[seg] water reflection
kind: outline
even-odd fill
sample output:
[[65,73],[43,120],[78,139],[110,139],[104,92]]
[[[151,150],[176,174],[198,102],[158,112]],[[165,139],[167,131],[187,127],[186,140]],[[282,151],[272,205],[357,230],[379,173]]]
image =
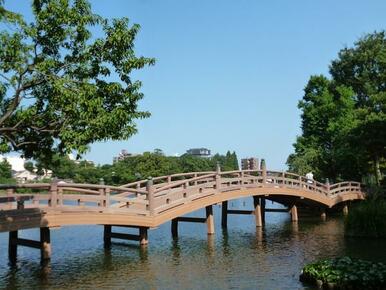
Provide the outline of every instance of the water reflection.
[[[77,289],[105,288],[136,289],[201,289],[301,289],[305,288],[298,280],[298,274],[303,265],[315,259],[347,254],[356,257],[386,261],[386,246],[384,242],[358,239],[345,239],[343,235],[343,220],[339,218],[329,218],[323,222],[320,217],[300,219],[299,223],[292,223],[287,215],[279,213],[268,213],[265,227],[255,227],[254,216],[229,216],[227,229],[220,229],[220,208],[215,207],[216,235],[207,235],[205,225],[185,223],[180,224],[178,239],[172,239],[170,232],[170,222],[149,233],[149,246],[140,248],[136,243],[127,242],[113,243],[111,248],[105,250],[103,246],[103,228],[96,226],[62,228],[51,233],[53,253],[51,262],[41,266],[39,251],[20,247],[18,261],[15,267],[9,267],[7,260],[7,234],[0,234],[0,288],[11,289],[46,288]],[[32,230],[21,233],[28,238],[36,238],[37,231]],[[239,208],[245,205],[233,200],[233,207]],[[200,210],[192,216],[203,216],[204,212]],[[245,208],[251,204],[246,201]]]

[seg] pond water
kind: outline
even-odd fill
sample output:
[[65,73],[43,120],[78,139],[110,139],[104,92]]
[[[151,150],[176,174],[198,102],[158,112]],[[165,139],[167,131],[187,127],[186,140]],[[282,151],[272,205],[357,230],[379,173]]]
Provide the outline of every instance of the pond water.
[[[114,242],[110,250],[105,250],[103,246],[103,226],[78,226],[64,227],[51,231],[52,253],[51,261],[43,267],[40,263],[40,251],[30,248],[18,247],[18,265],[11,267],[8,263],[8,233],[0,233],[0,289],[93,289],[97,288],[122,289],[313,289],[298,280],[299,272],[306,263],[322,258],[344,255],[373,260],[386,262],[386,242],[366,239],[346,239],[343,234],[343,217],[328,217],[326,221],[316,218],[299,218],[298,224],[293,224],[287,213],[267,213],[264,230],[255,229],[254,216],[238,215],[228,215],[228,230],[221,229],[221,207],[216,205],[214,210],[216,229],[215,235],[207,237],[205,224],[187,223],[179,223],[179,239],[173,240],[170,233],[170,222],[149,231],[149,245],[143,249],[134,242]],[[230,209],[252,209],[252,200],[229,201]],[[37,229],[21,231],[19,236],[38,240],[39,234]],[[197,211],[189,216],[205,216],[204,211]],[[132,230],[114,228],[114,231],[129,232]],[[281,207],[270,203],[268,207]]]

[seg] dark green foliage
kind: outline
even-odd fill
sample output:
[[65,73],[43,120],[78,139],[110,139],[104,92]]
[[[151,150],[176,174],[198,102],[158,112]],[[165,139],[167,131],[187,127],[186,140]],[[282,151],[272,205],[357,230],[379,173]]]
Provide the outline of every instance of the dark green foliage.
[[5,183],[7,182],[2,182],[11,178],[12,176],[12,168],[10,163],[6,160],[8,159],[4,159],[4,160],[0,162],[0,177],[1,183]]
[[35,168],[33,162],[29,161],[28,161],[24,163],[24,168],[27,170],[31,172],[33,172]]
[[[80,154],[87,150],[87,145],[96,141],[126,139],[137,132],[134,120],[150,116],[148,112],[138,110],[137,106],[143,95],[140,91],[141,83],[130,78],[132,72],[154,63],[154,59],[136,56],[134,50],[134,40],[139,30],[139,25],[135,24],[130,27],[128,18],[108,20],[92,13],[91,7],[87,0],[33,0],[32,4],[33,20],[28,24],[22,16],[5,10],[1,0],[0,5],[0,21],[5,24],[0,34],[0,152],[18,151],[28,158],[50,159],[53,153],[68,153],[74,151]],[[92,37],[92,30],[101,30],[101,38]]]
[[328,178],[332,181],[338,181],[348,179],[361,181],[362,178],[370,174],[375,177],[375,183],[379,185],[386,167],[386,50],[386,36],[384,31],[367,35],[356,42],[354,47],[341,50],[337,59],[333,61],[330,67],[331,80],[324,76],[311,76],[305,89],[303,98],[299,103],[299,107],[302,111],[302,134],[294,144],[295,152],[289,156],[287,162],[290,170],[304,175],[307,171],[313,171],[318,179]]
[[[370,199],[363,202],[350,209],[349,213],[345,222],[345,231],[346,235],[351,236],[371,237],[380,238],[386,238],[386,201],[378,198],[374,199]],[[374,196],[377,193],[373,193]]]
[[67,157],[63,157],[56,155],[52,158],[52,162],[46,165],[37,161],[37,168],[41,171],[42,167],[53,171],[53,176],[63,179],[70,179],[75,182],[88,183],[99,183],[102,177],[106,184],[111,184],[120,185],[151,177],[155,177],[169,175],[177,173],[182,173],[204,171],[214,171],[219,161],[223,171],[238,170],[238,163],[236,154],[228,152],[225,156],[217,154],[212,158],[202,158],[189,155],[184,155],[180,157],[169,156],[165,156],[160,148],[153,151],[155,152],[145,152],[141,155],[129,157],[110,165],[95,166],[94,164],[86,161],[76,162]]
[[239,169],[237,156],[235,152],[232,153],[229,151],[228,150],[225,156],[223,155],[215,154],[211,159],[211,160],[214,165],[214,169],[216,165],[218,163],[219,163],[221,167],[222,171],[226,171],[237,170]]
[[336,289],[385,289],[386,285],[386,265],[382,263],[377,263],[356,259],[352,259],[348,257],[322,260],[305,266],[300,277],[301,281],[314,283],[318,280],[322,281],[325,287],[330,282],[330,287],[334,287]]
[[0,162],[0,183],[5,184],[12,184],[15,182],[12,178],[12,170],[11,165],[5,158],[4,160]]

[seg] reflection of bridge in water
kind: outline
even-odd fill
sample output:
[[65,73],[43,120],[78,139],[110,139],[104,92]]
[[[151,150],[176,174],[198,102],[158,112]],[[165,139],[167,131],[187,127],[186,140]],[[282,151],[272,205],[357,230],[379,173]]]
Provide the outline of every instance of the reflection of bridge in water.
[[[292,173],[267,171],[263,165],[262,170],[246,170],[221,172],[219,166],[215,172],[202,172],[184,173],[144,180],[120,186],[87,184],[53,183],[10,185],[2,185],[1,189],[6,190],[6,195],[0,195],[0,232],[9,232],[9,256],[12,262],[16,260],[18,245],[41,249],[42,259],[50,258],[50,228],[71,225],[89,224],[104,225],[104,241],[106,247],[110,246],[112,238],[138,241],[142,246],[148,243],[148,230],[171,220],[171,230],[174,237],[178,236],[178,222],[190,222],[207,223],[207,234],[214,234],[213,204],[222,203],[222,226],[227,227],[227,214],[255,214],[256,227],[263,227],[266,212],[290,212],[293,223],[298,220],[298,208],[310,208],[319,212],[324,217],[328,208],[343,206],[343,211],[347,213],[347,202],[365,199],[359,182],[344,182],[331,185],[308,180],[304,177]],[[228,210],[228,200],[253,196],[254,210]],[[18,237],[18,230],[40,227],[40,241],[29,240]],[[132,234],[112,232],[112,226],[137,228],[140,234]],[[265,208],[266,199],[283,204],[287,208],[281,209]],[[206,209],[206,216],[201,218],[183,216],[202,208]],[[33,192],[25,194],[17,193],[21,189]]]

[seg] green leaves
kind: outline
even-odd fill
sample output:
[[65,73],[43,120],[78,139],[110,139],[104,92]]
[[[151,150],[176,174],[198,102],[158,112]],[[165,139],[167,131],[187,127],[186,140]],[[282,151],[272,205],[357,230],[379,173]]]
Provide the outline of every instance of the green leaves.
[[383,289],[386,285],[386,265],[382,263],[375,263],[358,259],[353,259],[349,257],[342,257],[340,258],[322,260],[305,266],[302,271],[301,280],[307,281],[315,283],[316,280],[321,280],[326,287],[328,283],[333,283],[339,289]]
[[175,174],[175,173],[205,171],[214,171],[219,160],[222,165],[222,171],[239,169],[236,155],[229,152],[225,155],[216,154],[213,158],[204,158],[188,155],[182,155],[181,157],[167,156],[159,149],[155,149],[154,152],[145,152],[141,155],[136,155],[128,157],[111,165],[96,166],[85,161],[77,162],[70,160],[67,156],[63,157],[56,155],[50,160],[43,159],[39,161],[37,166],[40,171],[44,168],[53,170],[53,176],[65,179],[71,179],[76,182],[98,183],[100,178],[104,178],[106,184],[113,184],[120,185],[135,181],[139,179],[145,179],[150,176],[154,177]]
[[[0,148],[4,151],[14,150],[20,151],[28,158],[57,152],[62,153],[74,151],[84,153],[90,143],[109,139],[118,140],[126,139],[136,133],[135,119],[148,118],[151,113],[138,110],[138,102],[144,97],[140,91],[141,83],[131,79],[130,75],[132,71],[154,64],[154,59],[136,56],[134,50],[134,41],[140,27],[135,24],[130,27],[128,18],[108,20],[92,13],[90,5],[86,0],[34,0],[32,6],[35,21],[27,25],[23,22],[13,21],[17,29],[0,31],[0,76],[3,81],[0,92],[0,106],[1,110],[0,125]],[[102,37],[93,40],[90,28],[97,26],[103,31]],[[1,20],[9,21],[10,16]]]
[[379,199],[370,199],[372,200],[367,200],[352,209],[349,213],[345,222],[345,231],[348,236],[373,237],[374,238],[386,238],[386,201]]
[[350,179],[359,180],[370,172],[375,176],[378,184],[382,176],[381,169],[385,164],[386,150],[386,36],[384,31],[367,35],[358,41],[353,48],[345,48],[339,52],[339,57],[330,64],[331,80],[324,76],[311,76],[305,89],[303,98],[299,103],[299,107],[302,111],[302,134],[294,145],[296,151],[288,159],[287,163],[292,171],[304,174],[306,170],[313,171],[317,178],[327,178],[331,180]]

